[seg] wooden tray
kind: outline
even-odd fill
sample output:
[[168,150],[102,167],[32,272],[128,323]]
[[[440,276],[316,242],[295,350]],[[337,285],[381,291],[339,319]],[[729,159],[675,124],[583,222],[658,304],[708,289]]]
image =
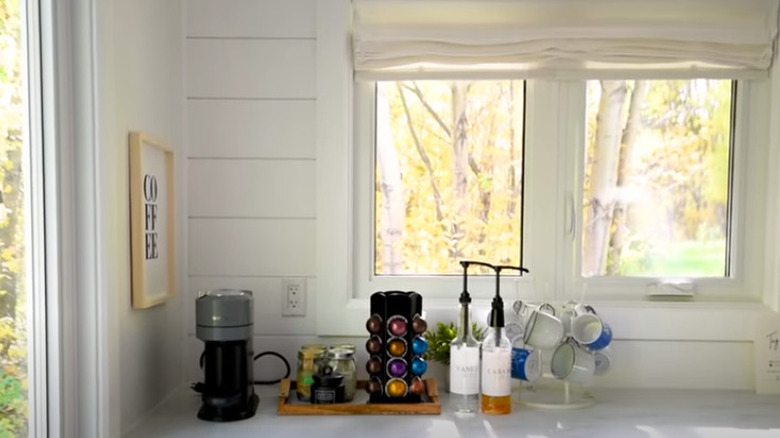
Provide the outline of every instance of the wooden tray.
[[421,403],[400,403],[396,404],[376,403],[367,403],[368,396],[364,390],[368,381],[358,380],[355,398],[351,403],[329,404],[314,404],[307,402],[298,401],[295,394],[295,382],[288,379],[283,379],[280,386],[277,414],[282,415],[421,415],[434,415],[442,413],[435,379],[425,379],[426,395]]

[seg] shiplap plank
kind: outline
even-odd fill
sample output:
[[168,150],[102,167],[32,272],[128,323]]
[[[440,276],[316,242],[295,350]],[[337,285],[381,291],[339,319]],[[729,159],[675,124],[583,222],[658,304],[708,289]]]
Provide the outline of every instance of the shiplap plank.
[[315,162],[295,160],[189,160],[189,203],[189,216],[224,217],[280,217],[313,218],[315,214]]
[[254,318],[253,334],[258,335],[315,335],[316,291],[316,280],[312,278],[308,279],[302,278],[306,283],[306,316],[282,316],[282,278],[252,277],[189,277],[189,292],[186,296],[186,313],[189,320],[187,327],[187,332],[190,336],[195,334],[195,304],[199,291],[225,288],[232,289],[249,290],[253,292]]
[[314,0],[188,0],[186,4],[187,14],[187,37],[240,37],[313,38],[316,34],[316,5]]
[[315,243],[315,219],[188,219],[188,237],[189,274],[201,276],[244,275],[292,277],[301,276],[307,277],[315,275],[314,247]]
[[247,40],[225,39],[189,39],[186,44],[187,48],[187,98],[278,98],[311,99],[316,97],[315,75],[316,76],[315,40]]
[[241,100],[189,100],[187,104],[187,120],[190,157],[259,158],[315,158],[315,101],[279,100],[246,101]]

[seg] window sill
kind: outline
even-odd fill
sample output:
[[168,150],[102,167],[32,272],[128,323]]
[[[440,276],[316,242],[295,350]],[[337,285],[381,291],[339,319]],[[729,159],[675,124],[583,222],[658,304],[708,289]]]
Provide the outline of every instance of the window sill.
[[[590,300],[589,302],[611,326],[616,340],[661,341],[740,342],[752,342],[754,338],[754,323],[760,315],[771,313],[769,307],[757,302],[677,302]],[[346,314],[365,316],[345,318],[343,313],[338,328],[320,326],[318,331],[320,335],[328,335],[361,336],[365,335],[364,323],[369,313],[368,299],[353,299],[348,302]],[[424,299],[423,307],[426,319],[431,325],[441,322],[457,321],[458,300]],[[490,300],[473,300],[473,319],[483,325],[490,307]],[[513,300],[505,297],[505,308],[509,308]]]

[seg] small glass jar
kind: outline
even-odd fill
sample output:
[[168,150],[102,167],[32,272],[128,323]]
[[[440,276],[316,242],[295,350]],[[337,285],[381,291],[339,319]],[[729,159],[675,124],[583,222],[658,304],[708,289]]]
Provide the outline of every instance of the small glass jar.
[[356,365],[354,355],[354,351],[346,348],[331,348],[326,353],[325,364],[333,369],[334,373],[344,375],[345,397],[345,401],[350,401],[354,398],[357,380]]
[[311,386],[313,382],[313,377],[317,371],[317,364],[324,356],[325,351],[324,347],[307,345],[303,345],[298,353],[298,368],[296,380],[296,393],[299,400],[308,401],[311,399]]
[[313,383],[311,387],[311,402],[314,404],[327,404],[342,403],[346,401],[345,396],[345,376],[337,373],[329,366],[325,364],[313,377]]
[[329,349],[344,349],[349,351],[354,354],[356,351],[356,347],[354,344],[346,343],[341,343],[337,344],[332,344]]

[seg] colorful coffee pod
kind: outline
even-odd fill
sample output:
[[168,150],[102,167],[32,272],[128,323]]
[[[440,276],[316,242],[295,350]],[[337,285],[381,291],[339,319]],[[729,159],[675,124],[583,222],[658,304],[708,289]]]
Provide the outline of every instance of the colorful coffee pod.
[[418,336],[413,339],[412,344],[412,350],[415,355],[421,356],[427,351],[428,347],[428,343],[422,336]]
[[427,369],[427,364],[425,360],[420,357],[415,357],[412,361],[411,370],[413,374],[419,376],[425,373]]
[[372,336],[366,343],[366,350],[371,354],[378,354],[381,350],[381,342],[380,338],[376,336]]
[[386,394],[391,397],[404,397],[407,393],[408,388],[406,382],[400,379],[396,378],[387,382],[386,387]]
[[402,377],[406,374],[407,370],[407,363],[402,359],[393,359],[388,362],[387,367],[387,373],[392,377]]
[[406,319],[400,316],[397,316],[390,319],[388,323],[388,330],[391,335],[400,337],[405,335],[407,331],[407,323]]
[[369,360],[366,364],[366,369],[369,374],[376,374],[380,372],[382,368],[382,364],[381,360],[377,357],[373,357],[369,359]]
[[377,393],[381,393],[382,389],[382,384],[380,380],[378,378],[374,377],[367,383],[366,390],[369,394]]
[[427,322],[418,315],[416,315],[413,319],[412,324],[412,328],[414,333],[418,335],[422,335],[427,329]]
[[423,381],[420,377],[416,377],[411,381],[410,392],[413,394],[420,395],[424,393],[425,389],[425,385]]
[[395,357],[399,357],[405,354],[407,350],[406,341],[400,338],[397,338],[390,341],[387,348],[390,355]]
[[374,314],[367,320],[366,325],[366,329],[371,333],[377,333],[381,330],[381,326],[382,322],[381,317],[378,315]]

